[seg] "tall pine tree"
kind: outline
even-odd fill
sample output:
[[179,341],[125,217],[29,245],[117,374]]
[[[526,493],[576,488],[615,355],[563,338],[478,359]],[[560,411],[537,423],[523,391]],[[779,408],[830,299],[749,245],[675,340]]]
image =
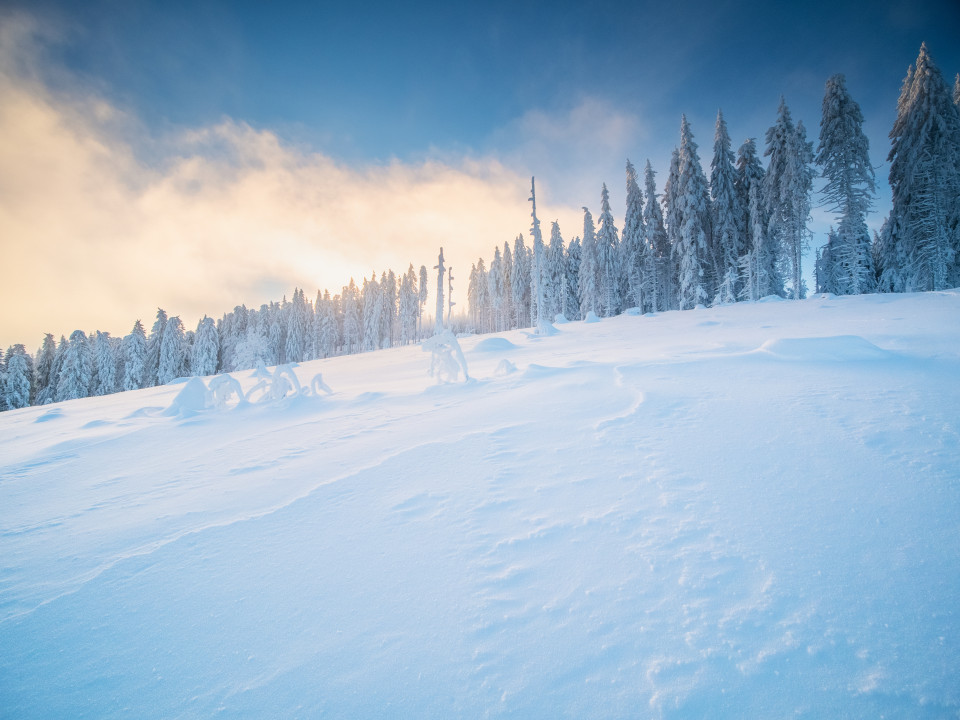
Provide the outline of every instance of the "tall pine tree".
[[[871,249],[871,239],[865,220],[875,190],[874,173],[869,160],[869,143],[863,131],[863,116],[859,106],[847,92],[844,75],[837,74],[828,79],[823,101],[819,143],[816,160],[826,181],[822,191],[825,205],[838,214],[839,224],[827,252],[821,253],[821,272],[830,279],[835,294],[858,294],[870,292],[875,288],[875,274]],[[828,263],[833,266],[827,271]]]
[[960,115],[960,110],[951,97],[949,88],[923,44],[914,67],[909,70],[903,85],[898,108],[898,116],[891,134],[889,181],[893,192],[893,203],[887,229],[888,234],[881,286],[895,291],[940,290],[960,283]]
[[744,213],[736,187],[736,173],[730,139],[722,113],[718,111],[716,123],[710,185],[714,244],[716,251],[715,270],[718,283],[714,302],[729,303],[736,300],[742,288],[740,280],[740,257],[745,253],[745,245],[742,241],[743,235]]

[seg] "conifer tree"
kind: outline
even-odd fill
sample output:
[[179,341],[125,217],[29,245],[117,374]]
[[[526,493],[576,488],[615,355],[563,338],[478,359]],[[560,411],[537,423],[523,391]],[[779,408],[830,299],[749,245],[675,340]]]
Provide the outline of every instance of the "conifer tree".
[[405,345],[414,342],[416,338],[419,311],[418,304],[417,275],[411,263],[407,272],[401,277],[400,284],[398,303],[399,342]]
[[710,182],[713,234],[716,253],[715,264],[718,283],[714,303],[730,303],[736,300],[741,290],[740,273],[740,257],[745,253],[745,245],[742,241],[743,233],[744,214],[736,188],[736,175],[730,139],[722,113],[718,111],[716,123],[713,159],[711,163],[711,177]]
[[186,352],[183,327],[179,317],[175,316],[168,319],[165,325],[160,350],[159,363],[157,373],[158,384],[165,385],[173,380],[186,375]]
[[625,295],[625,305],[645,309],[649,304],[647,299],[650,292],[646,270],[644,249],[645,235],[643,216],[643,196],[639,186],[637,173],[631,162],[627,159],[626,170],[626,209],[624,225],[620,247],[622,275],[621,282]]
[[195,376],[207,376],[215,374],[217,370],[219,350],[219,336],[213,320],[205,315],[199,322],[197,327],[195,341],[192,348],[191,361],[191,374]]
[[490,303],[489,280],[488,273],[482,256],[478,260],[475,266],[475,277],[476,327],[477,331],[482,333],[491,331],[490,322]]
[[551,227],[551,234],[550,243],[547,252],[545,297],[547,304],[547,319],[551,321],[559,314],[563,312],[563,299],[566,292],[565,251],[564,243],[558,222],[553,220]]
[[381,274],[381,295],[382,317],[381,323],[383,342],[381,347],[390,347],[396,344],[398,340],[398,325],[397,321],[398,301],[397,281],[395,272],[391,269],[387,271],[386,275]]
[[33,380],[34,370],[32,360],[22,344],[16,344],[8,349],[5,357],[3,381],[0,385],[4,409],[18,409],[28,407],[31,403],[33,395]]
[[890,162],[889,180],[893,194],[893,204],[889,220],[887,250],[884,255],[882,287],[899,291],[940,290],[960,283],[960,115],[960,110],[953,101],[946,83],[923,44],[915,65],[911,67],[904,81],[898,106],[898,117],[890,134],[892,145],[888,158]]
[[56,343],[52,334],[46,333],[42,344],[36,355],[35,374],[35,401],[38,406],[54,401],[56,390],[56,379],[53,374],[56,352]]
[[662,200],[667,242],[670,252],[674,283],[674,292],[670,299],[670,309],[680,309],[681,305],[680,292],[680,230],[681,226],[678,201],[680,162],[679,148],[674,148],[672,153],[670,166]]
[[757,155],[755,140],[751,138],[744,142],[738,151],[737,166],[737,187],[744,210],[744,230],[746,249],[740,259],[741,275],[744,280],[740,298],[754,301],[769,295],[783,296],[783,282],[779,267],[780,254],[768,233],[769,220],[764,192],[765,186],[765,173]]
[[57,389],[56,400],[60,401],[83,398],[89,396],[92,377],[92,365],[91,354],[86,334],[80,330],[75,330],[71,335],[64,352],[62,368],[60,372]]
[[490,264],[489,281],[490,298],[493,316],[493,331],[498,332],[506,329],[504,324],[506,293],[505,288],[505,280],[503,270],[503,261],[499,247],[495,247],[494,257]]
[[91,395],[102,396],[114,393],[117,389],[116,370],[116,359],[110,342],[109,333],[104,333],[97,330],[93,342],[93,361],[94,377]]
[[504,304],[503,310],[504,314],[504,329],[510,329],[516,326],[516,319],[513,298],[513,279],[514,269],[513,254],[508,242],[504,242],[502,261]]
[[423,336],[422,319],[423,313],[428,297],[428,290],[429,276],[428,271],[425,265],[421,265],[419,273],[419,300],[418,323],[418,339]]
[[869,144],[862,128],[863,117],[859,106],[847,92],[844,75],[835,75],[827,80],[823,102],[819,144],[816,159],[826,183],[822,190],[825,205],[838,214],[839,223],[828,252],[820,256],[831,266],[829,292],[840,294],[859,294],[873,291],[875,284],[875,277],[870,236],[865,220],[875,188],[873,169],[868,158]]
[[581,263],[581,242],[579,237],[575,237],[568,246],[565,261],[565,292],[562,310],[565,317],[570,320],[581,319],[579,300],[579,271]]
[[539,221],[536,210],[535,183],[535,178],[531,177],[531,195],[529,199],[532,205],[531,218],[531,235],[533,246],[532,261],[530,274],[531,278],[531,317],[535,322],[538,333],[544,334],[550,322],[547,314],[546,299],[546,255]]
[[828,232],[827,244],[818,249],[815,265],[816,283],[816,292],[821,293],[829,293],[838,294],[839,285],[838,276],[839,264],[835,259],[838,243],[836,234],[832,226]]
[[286,314],[284,345],[284,351],[283,356],[286,362],[299,363],[306,359],[307,335],[307,324],[305,295],[301,289],[295,288],[291,303],[285,308]]
[[802,121],[794,125],[785,100],[781,97],[776,124],[767,130],[765,155],[770,157],[766,178],[765,192],[769,217],[769,233],[774,242],[782,250],[784,267],[788,270],[791,283],[790,293],[794,300],[805,297],[805,288],[802,277],[802,255],[807,245],[809,234],[807,224],[810,212],[810,196],[814,174],[810,164],[813,160],[812,146],[807,140]]
[[57,397],[59,390],[59,382],[62,374],[64,363],[69,345],[68,341],[64,335],[61,335],[55,353],[53,366],[51,370],[51,385],[50,402],[57,401]]
[[511,279],[511,289],[515,319],[515,327],[528,327],[533,323],[530,313],[531,303],[530,256],[522,235],[518,235],[514,242],[513,261],[513,273]]
[[338,343],[338,329],[335,305],[327,289],[325,291],[322,299],[318,304],[317,317],[319,323],[317,355],[321,358],[331,357],[336,354]]
[[158,384],[158,372],[161,346],[167,320],[167,313],[162,308],[158,308],[157,315],[147,342],[146,370],[144,387],[151,387]]
[[710,212],[707,184],[697,152],[697,147],[688,123],[684,114],[681,123],[681,139],[678,155],[678,166],[675,219],[679,226],[677,236],[678,245],[673,249],[678,256],[680,309],[690,309],[700,304],[705,304],[710,298],[710,229]]
[[657,199],[655,180],[655,172],[647,159],[645,170],[645,181],[646,203],[644,207],[644,272],[649,300],[648,309],[654,312],[673,309],[673,301],[677,296],[674,276],[672,256],[660,204]]
[[135,323],[130,334],[124,337],[121,348],[124,359],[123,374],[120,384],[121,389],[125,391],[140,389],[144,386],[147,364],[147,342],[144,329],[139,318]]
[[363,333],[362,347],[364,351],[370,351],[378,349],[380,345],[380,340],[382,309],[379,284],[374,273],[369,280],[365,279],[362,288],[362,299]]
[[600,309],[603,317],[612,317],[620,312],[620,279],[622,275],[619,262],[620,258],[618,233],[610,207],[608,190],[604,182],[601,193],[601,211],[596,238],[596,253],[598,277]]
[[595,228],[592,215],[588,208],[584,206],[584,225],[581,252],[581,261],[579,271],[579,291],[581,314],[585,317],[588,312],[600,314],[600,303],[598,283],[598,265]]

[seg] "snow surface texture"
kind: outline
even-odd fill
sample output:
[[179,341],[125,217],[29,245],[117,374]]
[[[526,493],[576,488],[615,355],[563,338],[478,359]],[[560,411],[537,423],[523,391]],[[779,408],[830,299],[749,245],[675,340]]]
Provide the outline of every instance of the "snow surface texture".
[[[203,403],[204,412],[163,413],[180,395],[182,407],[199,409],[200,385],[170,386],[0,413],[0,716],[8,718],[97,717],[631,717],[698,718],[957,717],[960,704],[960,292],[812,299],[570,323],[549,339],[516,332],[461,340],[474,380],[440,385],[426,375],[430,357],[412,347],[302,364],[302,378],[321,372],[335,394],[297,394],[272,403]],[[257,378],[237,377],[247,391]]]

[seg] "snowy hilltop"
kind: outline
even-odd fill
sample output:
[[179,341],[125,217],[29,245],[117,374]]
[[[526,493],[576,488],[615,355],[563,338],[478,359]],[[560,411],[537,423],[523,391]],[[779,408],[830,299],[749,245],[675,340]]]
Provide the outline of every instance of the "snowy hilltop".
[[550,335],[520,329],[436,345],[433,358],[456,358],[464,373],[429,373],[432,355],[413,345],[0,412],[0,714],[4,717],[501,717],[528,718],[956,717],[960,704],[960,290],[938,292],[779,300],[557,324]]

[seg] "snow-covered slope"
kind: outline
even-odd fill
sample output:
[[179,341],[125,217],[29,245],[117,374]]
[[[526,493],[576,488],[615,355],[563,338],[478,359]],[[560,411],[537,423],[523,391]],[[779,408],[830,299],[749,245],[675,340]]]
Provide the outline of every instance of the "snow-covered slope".
[[430,357],[414,347],[308,363],[297,370],[303,382],[319,371],[335,393],[198,413],[166,413],[183,385],[0,413],[0,716],[12,718],[319,717],[957,717],[960,702],[960,292],[902,296],[827,297],[561,325],[555,336],[539,338],[520,331],[461,340],[473,381],[438,386],[426,375]]

